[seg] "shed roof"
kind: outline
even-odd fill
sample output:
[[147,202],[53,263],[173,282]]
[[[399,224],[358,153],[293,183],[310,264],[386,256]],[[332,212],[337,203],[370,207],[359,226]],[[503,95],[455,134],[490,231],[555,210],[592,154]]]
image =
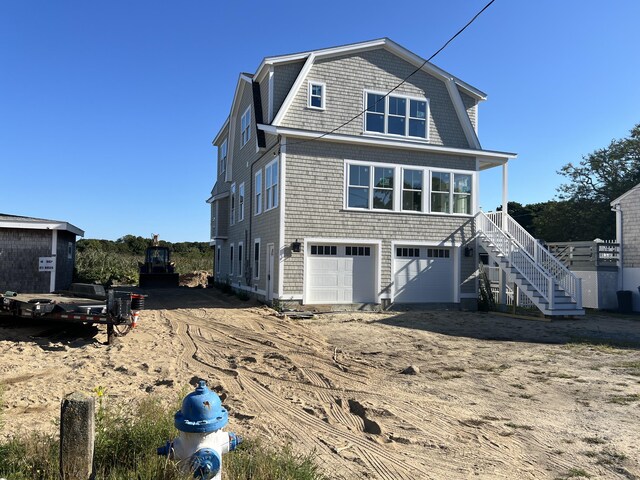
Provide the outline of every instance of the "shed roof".
[[0,228],[36,229],[45,230],[59,230],[68,231],[76,235],[83,236],[85,232],[72,224],[64,221],[45,219],[33,217],[20,216],[0,213]]

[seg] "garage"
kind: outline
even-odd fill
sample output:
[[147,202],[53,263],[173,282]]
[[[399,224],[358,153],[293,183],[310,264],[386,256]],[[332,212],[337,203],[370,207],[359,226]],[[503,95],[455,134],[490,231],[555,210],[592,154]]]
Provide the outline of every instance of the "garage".
[[318,244],[307,245],[306,273],[307,285],[307,296],[305,303],[314,304],[371,303],[377,303],[375,292],[376,278],[376,245],[348,244],[350,245],[326,243]]
[[453,249],[440,247],[404,245],[396,245],[393,249],[393,261],[394,303],[448,303],[455,302],[454,295],[454,254]]

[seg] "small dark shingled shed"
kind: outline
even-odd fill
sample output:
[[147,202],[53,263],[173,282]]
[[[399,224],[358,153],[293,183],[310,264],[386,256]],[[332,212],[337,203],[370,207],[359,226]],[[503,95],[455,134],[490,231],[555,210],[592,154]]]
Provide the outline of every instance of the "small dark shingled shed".
[[24,293],[46,293],[68,288],[72,281],[76,253],[75,248],[77,236],[84,236],[84,231],[67,222],[61,221],[3,214],[0,213],[0,293],[9,290]]

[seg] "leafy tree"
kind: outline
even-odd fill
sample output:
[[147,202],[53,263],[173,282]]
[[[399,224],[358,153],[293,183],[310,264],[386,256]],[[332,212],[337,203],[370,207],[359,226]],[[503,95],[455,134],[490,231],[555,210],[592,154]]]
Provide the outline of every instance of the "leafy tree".
[[590,200],[603,203],[609,203],[633,187],[640,182],[640,123],[631,130],[630,137],[612,141],[608,147],[597,150],[587,156],[577,165],[569,163],[558,172],[569,179],[570,183],[562,185],[559,189],[561,200]]

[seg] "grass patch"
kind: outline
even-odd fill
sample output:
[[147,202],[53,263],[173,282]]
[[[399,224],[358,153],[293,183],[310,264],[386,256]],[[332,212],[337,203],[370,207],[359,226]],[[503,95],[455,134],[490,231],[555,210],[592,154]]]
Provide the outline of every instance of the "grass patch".
[[[103,406],[104,389],[101,396],[97,391],[99,404],[96,420],[96,435],[95,452],[96,478],[104,480],[183,480],[192,479],[193,475],[180,472],[175,463],[157,455],[155,450],[177,435],[173,422],[173,415],[177,408],[166,408],[156,399],[148,399],[135,406]],[[296,455],[288,448],[277,450],[273,447],[266,447],[258,442],[247,441],[238,450],[224,457],[224,479],[229,480],[328,480],[319,471],[312,455],[304,456]],[[13,438],[0,444],[0,477],[15,480],[59,480],[59,439],[35,433],[23,438]]]
[[520,398],[527,399],[532,399],[533,397],[533,395],[531,394],[523,393],[519,395]]
[[549,372],[549,377],[565,379],[578,379],[579,377],[575,375],[568,374],[563,372]]
[[511,384],[512,387],[523,390],[525,389],[525,386],[521,384]]
[[596,463],[599,465],[615,465],[619,464],[624,461],[628,457],[623,453],[617,452],[611,449],[604,449],[598,456],[598,460]]
[[608,403],[613,403],[623,405],[627,405],[634,402],[640,401],[640,394],[628,394],[624,395],[614,395],[609,398]]
[[477,368],[479,370],[492,373],[500,373],[512,367],[508,364],[501,364],[497,366],[493,365],[478,365]]

